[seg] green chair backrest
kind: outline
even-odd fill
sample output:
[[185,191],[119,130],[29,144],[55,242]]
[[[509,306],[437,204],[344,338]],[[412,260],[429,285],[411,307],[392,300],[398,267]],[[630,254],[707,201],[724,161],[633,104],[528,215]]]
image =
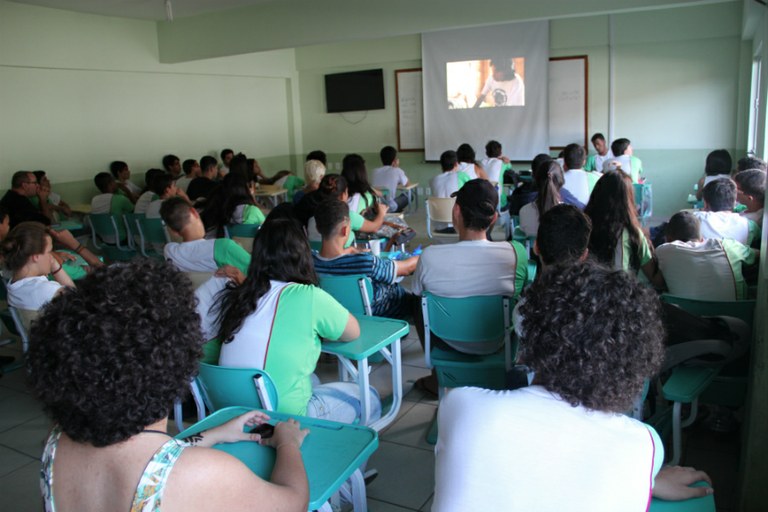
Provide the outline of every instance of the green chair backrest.
[[[224,367],[201,362],[197,381],[207,406],[212,410],[217,410],[225,407],[240,406],[274,410],[278,407],[278,395],[273,381],[265,371],[256,369]],[[256,381],[260,381],[261,392],[257,387]]]
[[[121,247],[126,237],[125,228],[123,219],[119,219],[115,216],[111,214],[89,214],[89,219],[93,233],[103,240],[115,240],[114,245]],[[100,243],[94,236],[94,245],[98,248]],[[113,242],[106,242],[111,244]]]
[[662,300],[668,303],[677,305],[687,312],[701,316],[729,316],[741,319],[752,329],[756,304],[756,300],[720,301],[715,301],[701,300],[685,298],[665,293],[661,295]]
[[225,226],[225,233],[228,239],[229,238],[239,237],[244,238],[254,238],[262,225],[256,224],[229,224]]
[[486,342],[503,339],[505,335],[505,300],[509,308],[508,298],[500,296],[479,296],[460,298],[449,298],[436,296],[428,292],[423,292],[427,300],[427,308],[429,316],[429,327],[432,332],[444,340],[449,340],[459,342]]
[[145,217],[139,220],[141,227],[142,236],[144,237],[145,243],[158,244],[162,244],[169,243],[171,240],[166,228],[163,220],[159,218],[147,218]]
[[127,233],[129,245],[141,245],[141,230],[140,221],[145,218],[145,214],[127,213],[123,214],[123,218]]
[[320,287],[332,296],[354,316],[372,316],[371,299],[373,296],[373,288],[370,278],[363,275],[319,275]]

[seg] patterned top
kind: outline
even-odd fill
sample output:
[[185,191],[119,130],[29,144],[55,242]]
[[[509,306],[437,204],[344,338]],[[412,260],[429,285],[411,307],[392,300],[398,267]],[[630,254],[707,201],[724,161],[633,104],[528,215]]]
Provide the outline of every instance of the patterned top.
[[[163,493],[167,479],[176,462],[188,444],[171,438],[157,450],[145,468],[136,491],[131,505],[130,512],[153,512],[161,510]],[[57,446],[61,433],[60,427],[54,426],[47,440],[42,459],[41,488],[46,512],[55,512],[53,492],[53,464]]]

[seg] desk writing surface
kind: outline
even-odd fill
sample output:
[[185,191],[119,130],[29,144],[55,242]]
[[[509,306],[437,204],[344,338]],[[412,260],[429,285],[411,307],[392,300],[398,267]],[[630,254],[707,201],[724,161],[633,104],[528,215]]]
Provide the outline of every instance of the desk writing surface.
[[[309,482],[310,492],[310,511],[319,508],[333,493],[378,447],[378,435],[370,428],[354,425],[349,425],[311,418],[301,417],[269,411],[263,411],[274,420],[298,419],[302,428],[309,428],[310,432],[302,444],[301,451]],[[237,458],[262,479],[269,480],[274,466],[276,453],[273,448],[262,446],[254,442],[245,441],[235,443],[217,444],[214,448],[230,454]],[[239,415],[255,409],[243,407],[230,407],[217,411],[175,437],[184,438],[219,425]]]
[[412,182],[405,185],[398,185],[397,188],[399,190],[411,190],[417,187],[420,184],[417,182]]
[[408,323],[401,320],[365,316],[356,318],[360,325],[361,334],[359,338],[349,342],[322,342],[322,348],[324,352],[340,355],[352,360],[360,360],[375,354],[378,350],[407,335],[409,331]]
[[274,185],[260,185],[258,189],[257,188],[254,195],[272,196],[287,193],[287,189]]

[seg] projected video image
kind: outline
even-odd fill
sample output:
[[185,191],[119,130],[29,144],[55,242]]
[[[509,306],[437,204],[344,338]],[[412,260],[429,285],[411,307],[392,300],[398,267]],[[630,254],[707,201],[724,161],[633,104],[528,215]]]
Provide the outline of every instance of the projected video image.
[[446,64],[447,97],[449,109],[460,109],[494,107],[519,106],[525,106],[525,87],[524,82],[525,68],[525,59],[521,57],[506,57],[482,60],[450,62]]

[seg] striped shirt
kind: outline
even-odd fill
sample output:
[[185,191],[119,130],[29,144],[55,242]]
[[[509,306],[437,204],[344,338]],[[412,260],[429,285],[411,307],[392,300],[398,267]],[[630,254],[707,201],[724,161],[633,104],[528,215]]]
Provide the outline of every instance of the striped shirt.
[[372,311],[374,316],[395,317],[401,317],[405,308],[405,290],[396,282],[397,272],[395,261],[384,259],[368,253],[347,254],[332,258],[323,258],[316,252],[312,253],[317,274],[336,275],[353,275],[357,274],[366,276],[370,278],[373,286]]

